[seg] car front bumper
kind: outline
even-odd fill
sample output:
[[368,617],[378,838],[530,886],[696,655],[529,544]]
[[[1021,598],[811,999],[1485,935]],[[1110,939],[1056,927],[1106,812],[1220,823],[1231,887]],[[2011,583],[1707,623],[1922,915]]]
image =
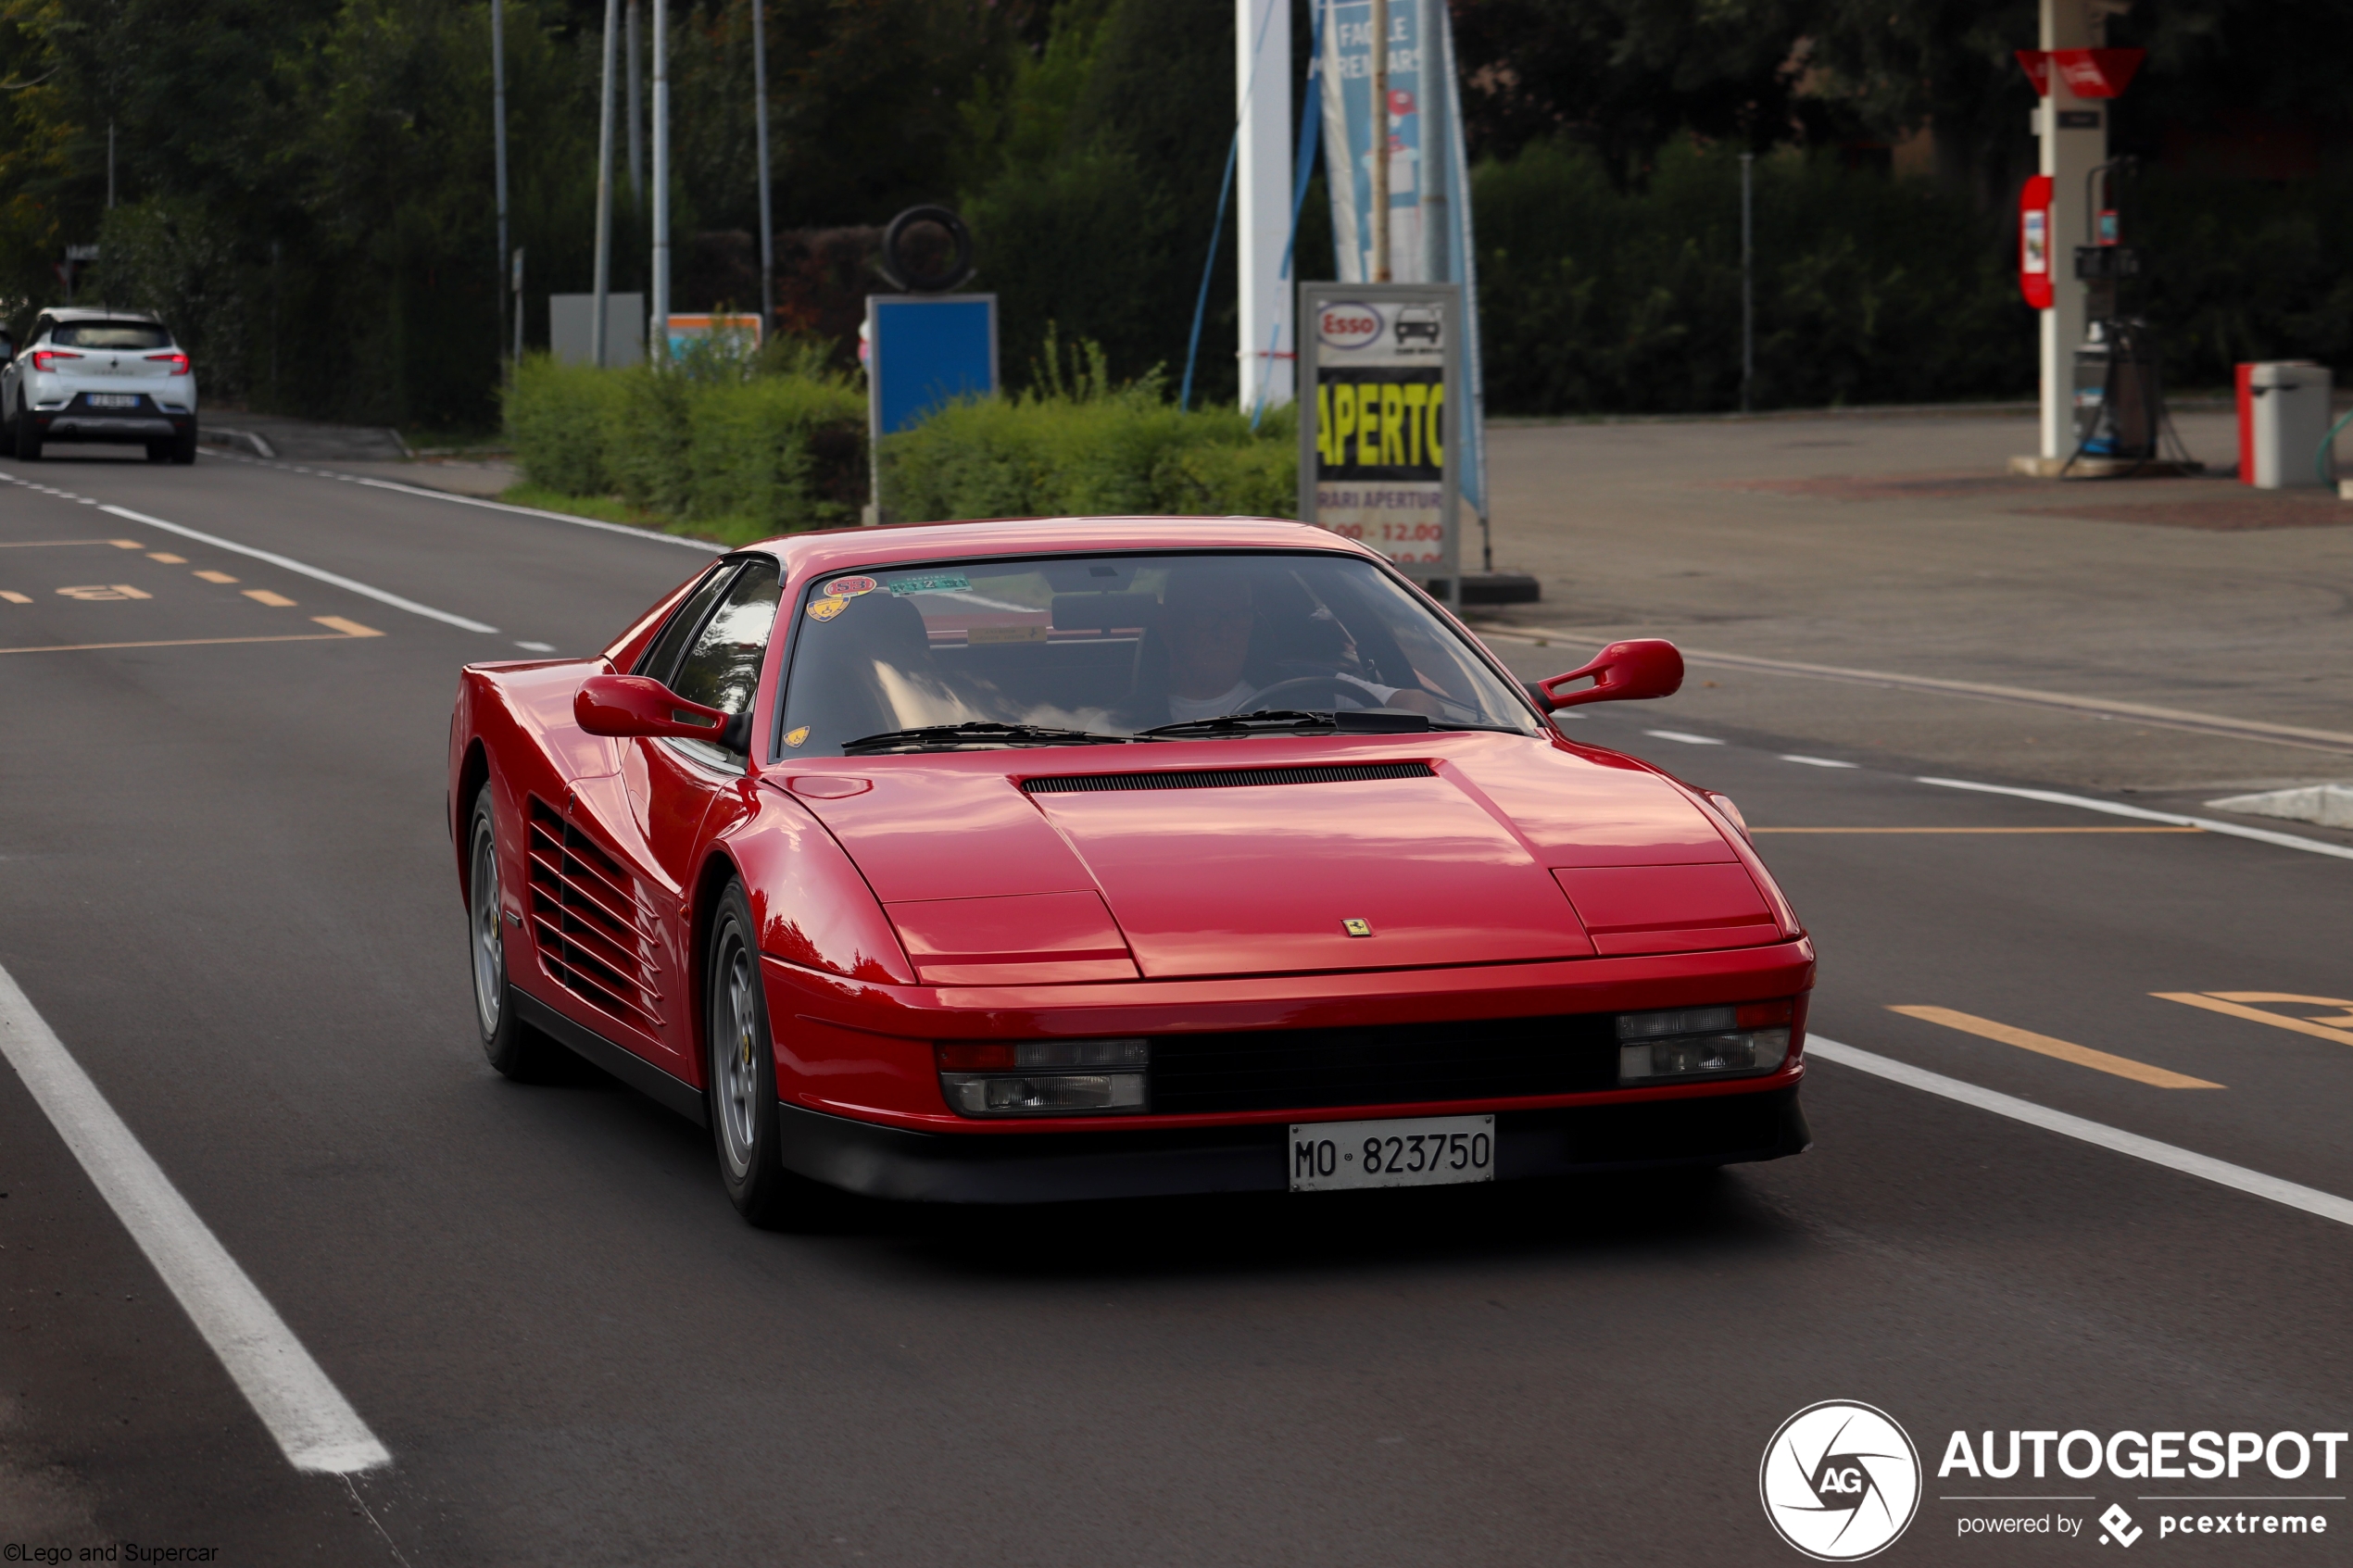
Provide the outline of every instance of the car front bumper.
[[[786,1164],[814,1180],[872,1198],[950,1203],[1003,1204],[1288,1190],[1289,1128],[1277,1124],[978,1135],[915,1132],[784,1105],[780,1109]],[[1730,1164],[1776,1159],[1804,1151],[1812,1140],[1794,1083],[1759,1091],[1502,1112],[1497,1115],[1496,1175],[1503,1179]]]

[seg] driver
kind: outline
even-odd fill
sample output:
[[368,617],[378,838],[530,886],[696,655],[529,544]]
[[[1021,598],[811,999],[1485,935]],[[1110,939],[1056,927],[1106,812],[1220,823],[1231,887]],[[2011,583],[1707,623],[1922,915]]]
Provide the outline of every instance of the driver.
[[[1259,694],[1299,676],[1281,673],[1264,683],[1250,675],[1254,608],[1249,575],[1226,565],[1182,566],[1171,571],[1164,596],[1164,621],[1169,659],[1166,721],[1184,721],[1250,711],[1259,707]],[[1443,710],[1428,694],[1383,685],[1334,671],[1313,678],[1330,686],[1311,704],[1294,704],[1280,698],[1277,706],[1389,707],[1441,717]],[[1342,693],[1362,693],[1362,701],[1346,701]]]

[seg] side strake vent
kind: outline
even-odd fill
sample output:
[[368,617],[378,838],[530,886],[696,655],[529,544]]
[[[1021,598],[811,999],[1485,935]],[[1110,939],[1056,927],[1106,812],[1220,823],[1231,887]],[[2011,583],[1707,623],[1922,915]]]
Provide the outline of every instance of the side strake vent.
[[661,996],[652,982],[654,934],[633,890],[633,880],[622,867],[543,800],[530,798],[529,853],[531,906],[537,947],[550,976],[598,1008],[642,1030],[657,1031]]
[[1030,794],[1247,787],[1435,777],[1434,771],[1424,761],[1047,776],[1026,780],[1022,787]]

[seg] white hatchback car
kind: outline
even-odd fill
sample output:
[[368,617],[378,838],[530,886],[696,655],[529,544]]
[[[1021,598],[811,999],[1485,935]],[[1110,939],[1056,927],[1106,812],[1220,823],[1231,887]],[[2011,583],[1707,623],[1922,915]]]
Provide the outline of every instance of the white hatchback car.
[[62,307],[44,309],[35,319],[24,346],[0,369],[0,448],[26,460],[40,458],[44,444],[52,441],[145,445],[150,460],[193,464],[197,445],[197,386],[190,358],[155,315],[134,310]]

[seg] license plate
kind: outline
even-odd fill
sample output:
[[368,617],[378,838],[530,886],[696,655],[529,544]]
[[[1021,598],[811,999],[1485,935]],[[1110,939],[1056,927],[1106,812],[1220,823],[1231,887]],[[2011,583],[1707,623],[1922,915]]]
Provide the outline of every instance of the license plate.
[[1495,1119],[1491,1115],[1320,1123],[1290,1125],[1289,1137],[1290,1189],[1294,1192],[1434,1185],[1494,1180]]
[[137,395],[88,395],[86,401],[90,407],[105,408],[134,408],[139,407],[141,399]]

